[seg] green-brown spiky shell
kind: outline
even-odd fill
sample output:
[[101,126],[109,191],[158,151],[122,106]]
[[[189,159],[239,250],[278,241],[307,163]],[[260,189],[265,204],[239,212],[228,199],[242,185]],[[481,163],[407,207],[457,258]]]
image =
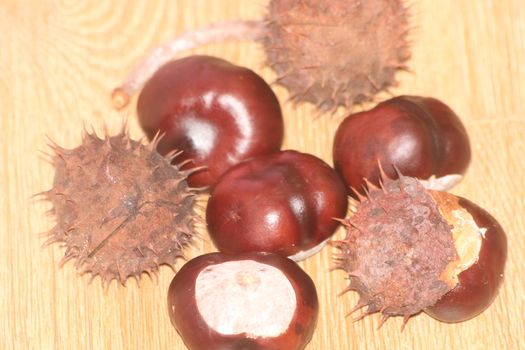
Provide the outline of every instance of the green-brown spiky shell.
[[365,1],[353,0],[342,1],[324,0],[272,0],[269,6],[267,35],[262,39],[267,53],[268,64],[279,74],[278,82],[286,87],[290,92],[292,100],[313,102],[322,110],[334,110],[340,106],[350,108],[355,104],[370,100],[378,93],[396,84],[394,74],[400,69],[404,69],[409,55],[407,39],[408,25],[408,14],[402,0],[369,0]]
[[194,190],[188,187],[186,180],[188,174],[171,165],[169,156],[163,157],[155,151],[155,142],[147,145],[131,140],[124,129],[119,134],[101,139],[94,133],[85,133],[82,144],[75,149],[65,149],[53,144],[55,173],[53,189],[43,193],[53,206],[51,211],[56,219],[56,226],[49,231],[48,243],[59,242],[65,247],[64,262],[74,258],[77,268],[83,273],[91,273],[93,277],[100,276],[103,282],[109,283],[114,278],[123,284],[129,276],[138,278],[142,272],[156,273],[160,265],[165,264],[172,266],[182,256],[184,248],[189,245],[194,234]]

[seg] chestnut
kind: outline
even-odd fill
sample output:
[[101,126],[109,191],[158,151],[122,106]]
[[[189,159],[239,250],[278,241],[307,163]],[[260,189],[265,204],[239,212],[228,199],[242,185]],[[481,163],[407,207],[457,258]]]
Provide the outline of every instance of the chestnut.
[[339,225],[335,218],[343,217],[346,213],[348,203],[345,185],[336,172],[322,160],[312,155],[289,150],[255,158],[237,165],[224,174],[211,192],[206,211],[206,220],[209,233],[216,247],[222,252],[232,254],[250,251],[267,251],[289,256],[296,260],[304,259],[320,250]]
[[348,273],[350,281],[348,289],[358,291],[360,298],[355,310],[367,307],[363,316],[376,312],[383,313],[382,323],[390,316],[404,316],[405,322],[412,316],[422,311],[439,320],[447,322],[460,322],[476,316],[488,307],[494,299],[502,282],[507,252],[506,236],[500,225],[489,213],[466,199],[444,192],[425,189],[417,179],[401,175],[396,181],[382,175],[381,188],[371,185],[366,196],[361,196],[353,215],[343,221],[347,229],[347,236],[336,244],[341,251],[337,258],[337,266]]
[[388,176],[395,178],[396,174],[391,166],[397,167],[402,174],[423,180],[428,189],[447,190],[460,182],[469,165],[471,154],[469,139],[464,126],[456,114],[445,104],[434,98],[414,96],[399,96],[383,102],[370,110],[353,114],[344,119],[336,131],[333,146],[333,155],[334,167],[342,176],[349,188],[363,194],[366,187],[365,179],[378,186],[380,177],[380,166],[384,167]]
[[[473,221],[467,223],[479,232],[476,248],[480,247],[472,262],[461,272],[457,276],[457,284],[454,288],[444,295],[432,306],[425,309],[425,313],[443,322],[458,322],[467,320],[476,316],[486,309],[493,301],[497,294],[503,279],[507,252],[507,242],[505,232],[495,218],[482,208],[467,199],[459,197],[443,192],[431,191],[431,195],[438,200],[442,207],[449,207],[456,219],[452,226],[457,227],[468,227],[457,220],[467,215],[462,213],[468,213]],[[454,221],[451,217],[448,221]]]
[[314,333],[318,312],[318,301],[315,286],[310,277],[294,262],[289,259],[273,253],[253,252],[236,255],[228,255],[220,253],[205,254],[191,260],[180,269],[171,282],[168,292],[168,311],[172,323],[190,350],[256,350],[279,349],[294,350],[304,349]]
[[194,187],[213,186],[223,172],[241,161],[251,157],[272,153],[280,150],[283,138],[283,122],[279,102],[268,84],[259,76],[249,69],[234,65],[222,59],[209,56],[190,56],[167,63],[159,69],[145,85],[138,99],[137,110],[140,125],[150,140],[160,132],[163,136],[158,143],[158,151],[164,155],[174,150],[183,151],[182,155],[177,157],[177,161],[185,162],[185,168],[194,167],[202,169],[189,175],[189,184]]

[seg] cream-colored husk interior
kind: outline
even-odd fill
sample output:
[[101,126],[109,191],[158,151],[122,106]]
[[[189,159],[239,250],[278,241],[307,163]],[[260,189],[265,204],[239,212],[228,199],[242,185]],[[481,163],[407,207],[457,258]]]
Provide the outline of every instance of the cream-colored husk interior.
[[482,239],[487,229],[478,227],[471,214],[459,205],[458,198],[447,193],[431,191],[431,194],[438,204],[441,213],[451,227],[455,248],[458,255],[458,259],[451,261],[441,275],[441,279],[447,283],[452,288],[456,286],[458,282],[458,275],[477,262],[482,243]]

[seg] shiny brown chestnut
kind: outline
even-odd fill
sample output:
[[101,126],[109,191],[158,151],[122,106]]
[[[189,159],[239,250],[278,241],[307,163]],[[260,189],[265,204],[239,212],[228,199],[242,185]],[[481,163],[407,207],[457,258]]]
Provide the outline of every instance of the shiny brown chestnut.
[[351,189],[364,193],[365,179],[376,185],[379,185],[380,173],[379,165],[383,167],[389,177],[397,176],[391,165],[395,165],[405,176],[412,176],[424,181],[427,189],[448,190],[461,180],[469,165],[471,154],[469,139],[466,130],[458,116],[446,105],[437,99],[417,96],[399,96],[383,102],[370,110],[353,114],[344,119],[336,131],[333,147],[333,156],[334,166]]
[[493,301],[497,294],[503,279],[507,252],[507,240],[503,229],[494,217],[482,208],[466,199],[442,192],[430,191],[433,197],[444,197],[438,202],[446,204],[454,214],[454,210],[468,212],[480,233],[479,247],[476,260],[457,276],[458,282],[454,288],[439,299],[436,304],[424,310],[430,316],[444,322],[459,322],[467,320],[476,316],[485,310]]
[[207,206],[206,219],[209,233],[216,246],[221,252],[233,254],[249,251],[270,251],[299,260],[304,259],[320,250],[328,238],[333,234],[339,223],[334,218],[344,217],[348,204],[345,185],[336,172],[327,164],[315,156],[295,151],[282,151],[275,154],[254,158],[237,165],[224,174],[211,193]]
[[173,278],[168,291],[168,310],[171,321],[190,350],[259,350],[276,349],[297,350],[304,349],[314,333],[318,312],[318,301],[315,286],[310,277],[294,262],[287,258],[271,253],[254,252],[237,255],[228,255],[220,253],[211,253],[199,256],[186,263]]
[[382,322],[392,316],[404,316],[405,322],[412,316],[422,311],[439,320],[446,322],[460,322],[476,316],[489,306],[497,294],[503,278],[507,249],[506,235],[496,220],[484,210],[466,199],[444,192],[425,189],[417,179],[401,175],[396,181],[383,176],[381,188],[370,185],[366,196],[359,195],[360,201],[356,206],[354,214],[343,221],[348,230],[345,238],[336,244],[341,251],[336,260],[337,266],[348,273],[350,282],[348,289],[358,291],[360,298],[355,310],[366,307],[363,316],[376,312],[382,312]]
[[283,137],[283,122],[279,102],[268,84],[259,76],[249,69],[234,65],[224,60],[209,56],[189,56],[169,63],[159,69],[143,88],[138,100],[137,110],[140,125],[151,140],[159,131],[163,136],[157,148],[162,155],[174,150],[183,150],[182,156],[177,157],[177,161],[190,161],[185,167],[205,167],[189,176],[189,184],[194,187],[213,186],[221,174],[234,165],[250,157],[272,153],[280,150]]

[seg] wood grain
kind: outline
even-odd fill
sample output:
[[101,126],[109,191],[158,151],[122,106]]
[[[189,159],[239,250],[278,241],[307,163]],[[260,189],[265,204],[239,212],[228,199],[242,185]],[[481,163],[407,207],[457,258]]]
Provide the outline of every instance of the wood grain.
[[[0,349],[186,349],[171,325],[166,312],[166,290],[174,272],[164,267],[157,279],[143,278],[139,287],[133,281],[123,288],[113,284],[105,291],[97,278],[88,285],[89,276],[78,276],[72,263],[57,267],[64,250],[57,246],[42,248],[43,239],[37,234],[51,228],[54,222],[43,214],[50,205],[30,198],[33,194],[51,187],[54,169],[45,161],[48,137],[66,147],[78,145],[83,122],[101,132],[105,124],[112,131],[118,130],[124,116],[111,109],[108,94],[148,50],[182,30],[229,18],[261,18],[266,1],[221,0],[97,1],[69,0],[1,0],[0,5],[0,125],[0,272]],[[525,251],[525,161],[525,67],[525,3],[521,0],[478,1],[466,0],[411,0],[413,55],[410,65],[414,73],[399,74],[400,86],[393,92],[435,96],[447,102],[465,121],[473,146],[473,160],[465,181],[453,191],[483,206],[499,219],[508,234],[509,254],[505,283],[496,301],[486,312],[471,321],[452,325],[440,323],[424,315],[415,316],[401,333],[401,319],[389,320],[379,331],[377,314],[355,324],[344,315],[356,301],[355,295],[335,296],[346,284],[341,272],[329,273],[331,253],[329,248],[302,265],[318,285],[321,308],[319,324],[309,349],[519,349],[525,338],[524,315],[525,266],[522,262]],[[331,138],[343,114],[313,118],[314,109],[308,105],[297,107],[284,104],[286,128],[285,147],[309,152],[331,162]],[[226,43],[200,48],[194,52],[216,55],[252,68],[269,81],[275,78],[272,71],[263,66],[264,56],[260,47],[253,43]],[[125,114],[134,137],[142,136],[131,107]],[[190,256],[212,250],[204,231],[203,237]],[[283,101],[289,96],[282,88],[276,87],[279,98]]]

